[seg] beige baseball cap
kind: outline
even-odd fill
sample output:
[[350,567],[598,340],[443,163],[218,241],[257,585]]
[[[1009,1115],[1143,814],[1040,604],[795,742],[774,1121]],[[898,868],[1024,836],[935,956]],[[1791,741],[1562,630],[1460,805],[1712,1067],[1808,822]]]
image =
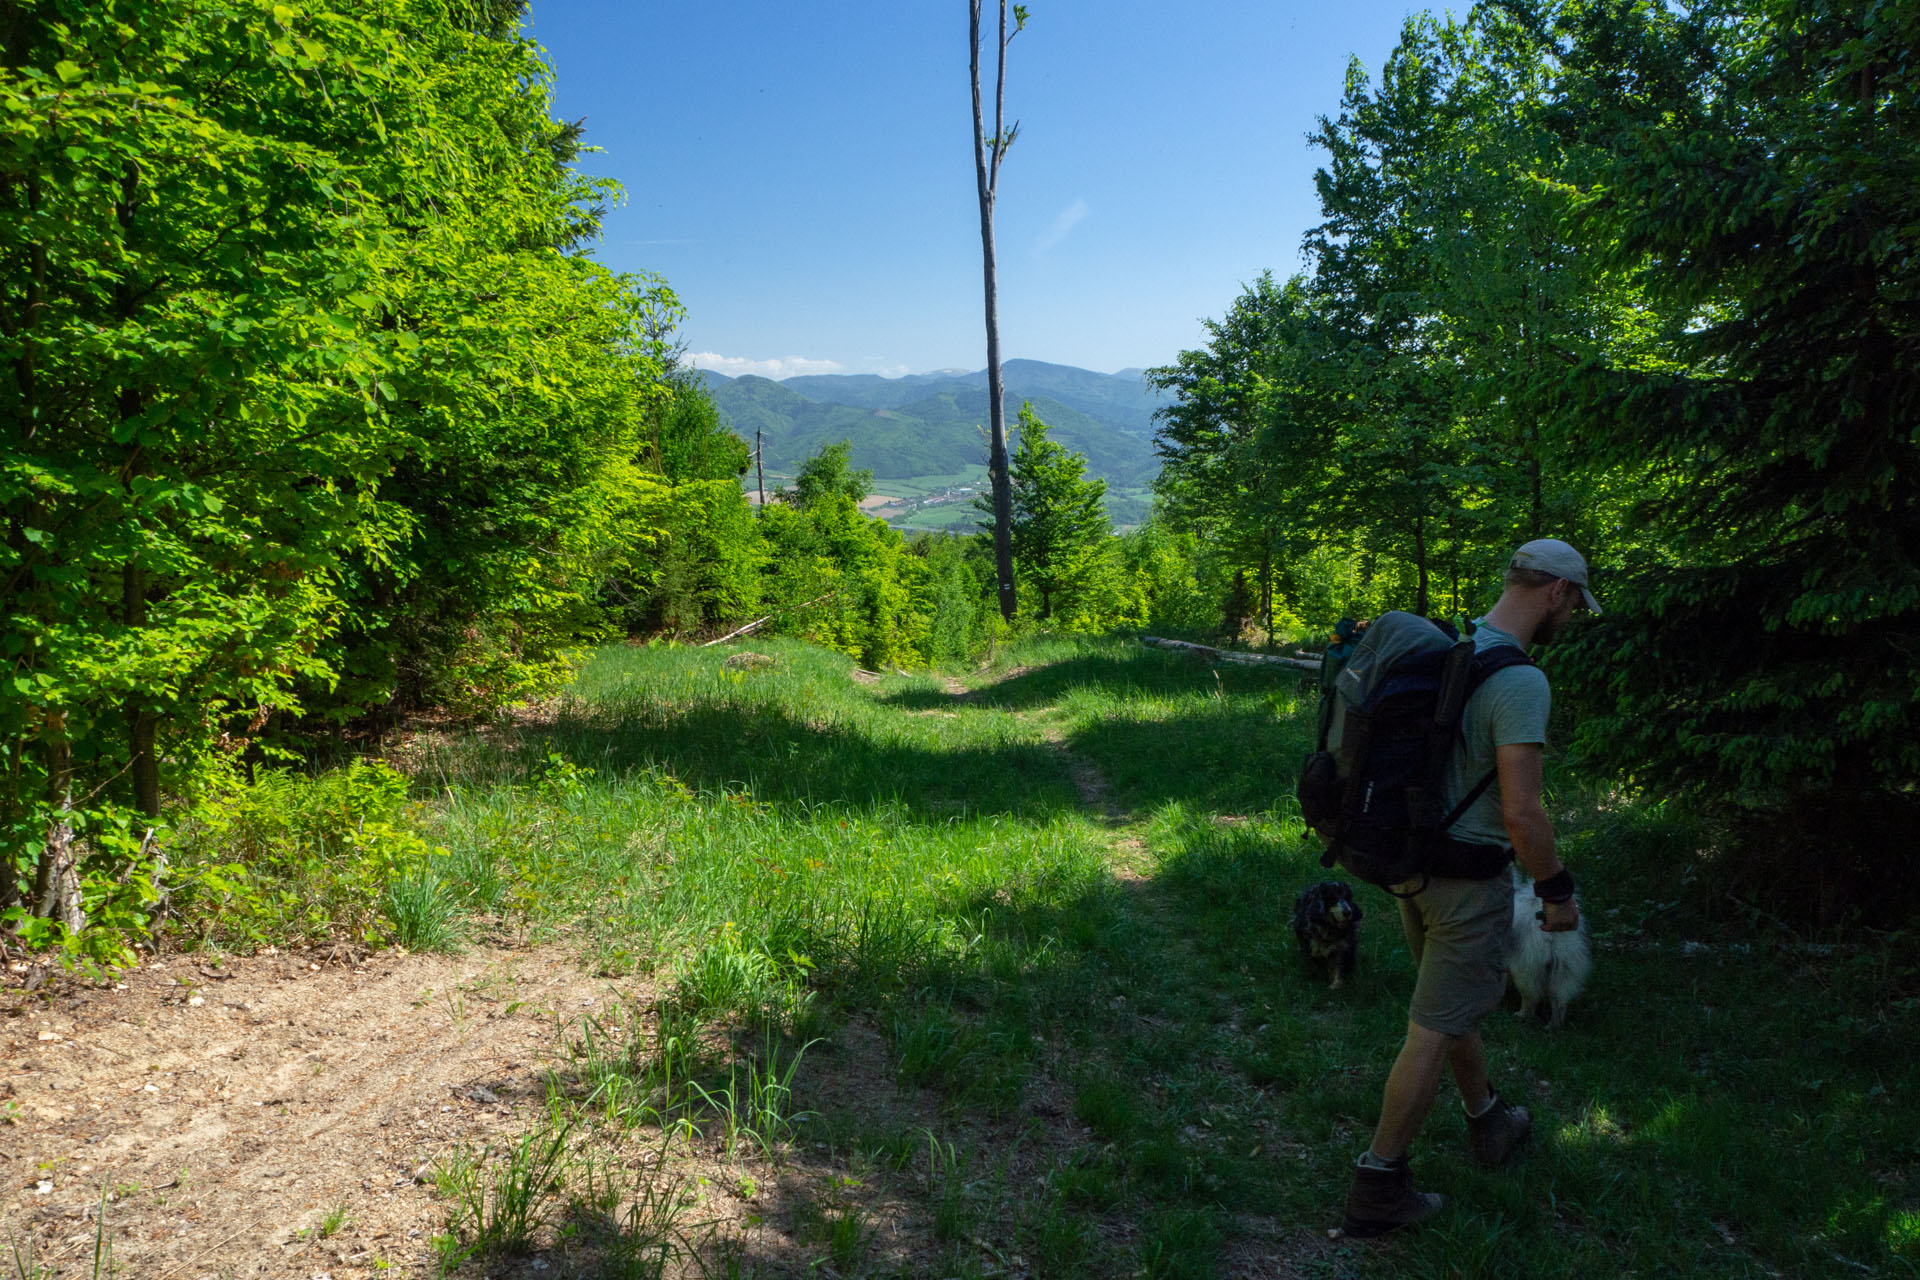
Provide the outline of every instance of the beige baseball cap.
[[1510,567],[1542,572],[1571,582],[1579,586],[1586,609],[1597,615],[1602,612],[1589,587],[1588,563],[1572,545],[1556,539],[1537,539],[1526,543],[1515,551]]

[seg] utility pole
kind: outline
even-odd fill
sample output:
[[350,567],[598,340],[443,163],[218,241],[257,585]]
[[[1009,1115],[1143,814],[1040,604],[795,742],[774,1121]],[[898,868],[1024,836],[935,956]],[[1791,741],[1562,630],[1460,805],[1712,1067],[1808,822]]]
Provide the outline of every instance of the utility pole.
[[1018,133],[1018,121],[1009,129],[1004,124],[1004,93],[1007,46],[1025,25],[1029,14],[1025,5],[1012,5],[1014,27],[1008,32],[1008,0],[1000,0],[994,130],[990,139],[985,132],[980,67],[982,0],[970,0],[970,48],[975,160],[982,237],[990,427],[990,474],[993,492],[995,554],[1000,612],[1005,620],[1013,621],[1017,605],[1011,553],[1010,485],[997,309],[997,273],[993,218],[1000,164]]

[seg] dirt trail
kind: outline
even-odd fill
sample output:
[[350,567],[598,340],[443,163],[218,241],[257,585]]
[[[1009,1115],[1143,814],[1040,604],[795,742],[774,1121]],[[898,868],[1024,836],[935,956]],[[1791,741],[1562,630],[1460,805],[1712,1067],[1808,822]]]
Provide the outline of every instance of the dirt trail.
[[[175,957],[127,975],[112,991],[67,986],[51,996],[5,991],[0,1099],[9,1123],[0,1128],[0,1236],[32,1237],[40,1260],[78,1271],[91,1266],[95,1214],[103,1190],[117,1274],[149,1280],[249,1275],[346,1277],[413,1273],[425,1262],[446,1214],[415,1174],[446,1149],[521,1129],[544,1097],[543,1070],[555,1047],[554,1020],[574,1017],[610,999],[610,983],[583,975],[558,947],[519,952],[475,950],[459,958],[382,954],[355,965],[297,953],[229,961],[219,970],[194,957]],[[324,1241],[313,1228],[339,1205],[348,1207],[350,1224]]]

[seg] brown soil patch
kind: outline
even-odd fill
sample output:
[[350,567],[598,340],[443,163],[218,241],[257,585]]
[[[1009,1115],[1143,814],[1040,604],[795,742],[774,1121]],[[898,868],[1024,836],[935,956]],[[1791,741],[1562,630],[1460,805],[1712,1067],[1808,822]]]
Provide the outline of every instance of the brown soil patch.
[[[555,1023],[609,999],[608,983],[586,976],[554,947],[520,952],[481,950],[462,957],[383,955],[357,964],[318,952],[228,960],[219,969],[196,957],[175,957],[128,974],[109,991],[64,983],[34,995],[9,990],[0,1029],[10,1123],[0,1130],[0,1234],[32,1235],[42,1262],[91,1266],[94,1215],[103,1190],[117,1274],[162,1279],[224,1275],[374,1275],[377,1260],[405,1273],[423,1261],[446,1214],[417,1173],[457,1145],[522,1131],[544,1097],[543,1070],[552,1057]],[[324,1241],[312,1231],[324,1214],[344,1205],[351,1225]]]
[[[0,1228],[64,1274],[88,1274],[102,1192],[115,1274],[152,1280],[261,1276],[336,1279],[438,1275],[432,1239],[446,1230],[449,1206],[432,1186],[434,1165],[456,1150],[502,1149],[540,1124],[550,1069],[566,1074],[565,1042],[583,1019],[630,1000],[651,1010],[651,985],[590,976],[562,945],[525,950],[479,949],[460,957],[291,953],[222,961],[175,956],[127,974],[110,990],[59,979],[32,993],[16,986],[0,994],[0,1115]],[[667,1139],[657,1128],[626,1134],[586,1127],[576,1133],[578,1151],[681,1196],[683,1239],[701,1253],[668,1274],[696,1275],[729,1259],[768,1275],[820,1274],[822,1221],[852,1214],[864,1225],[863,1265],[918,1274],[945,1255],[928,1218],[930,1132],[965,1149],[1016,1152],[1001,1168],[1018,1185],[1090,1136],[1070,1117],[1070,1096],[1053,1080],[1034,1078],[1026,1103],[998,1122],[954,1116],[933,1093],[898,1088],[884,1037],[859,1017],[809,1049],[794,1083],[796,1104],[815,1113],[773,1157],[749,1141],[730,1144],[717,1120]],[[457,1274],[544,1280],[598,1274],[592,1243],[560,1240],[550,1225],[533,1256],[469,1264]],[[864,1155],[861,1134],[906,1136],[913,1154],[899,1166]],[[324,1240],[314,1228],[333,1210],[345,1209],[348,1225]]]

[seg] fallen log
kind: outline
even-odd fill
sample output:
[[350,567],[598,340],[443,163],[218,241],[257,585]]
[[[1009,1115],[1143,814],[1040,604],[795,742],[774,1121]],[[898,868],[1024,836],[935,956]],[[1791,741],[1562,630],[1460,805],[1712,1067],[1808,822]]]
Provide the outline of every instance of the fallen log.
[[711,647],[750,633],[777,615],[768,615],[743,626],[716,639],[704,643],[701,647]]
[[786,613],[795,612],[839,595],[841,591],[835,590],[803,603],[758,619],[743,626],[716,639],[704,643],[699,647],[711,647],[750,633],[766,623]]
[[1211,661],[1224,661],[1244,665],[1278,665],[1318,673],[1321,668],[1321,662],[1288,657],[1227,650],[1195,643],[1152,636],[1143,636],[1142,641],[1146,646],[1187,653]]

